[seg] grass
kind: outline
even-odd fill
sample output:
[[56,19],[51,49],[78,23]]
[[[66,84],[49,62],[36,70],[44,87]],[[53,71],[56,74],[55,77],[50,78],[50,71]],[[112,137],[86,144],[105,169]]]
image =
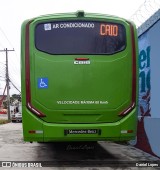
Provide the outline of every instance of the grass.
[[0,125],[3,124],[9,123],[11,121],[4,119],[0,119]]

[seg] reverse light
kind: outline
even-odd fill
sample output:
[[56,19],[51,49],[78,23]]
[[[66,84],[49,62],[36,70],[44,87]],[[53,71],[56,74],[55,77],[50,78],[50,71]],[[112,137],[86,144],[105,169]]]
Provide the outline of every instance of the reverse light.
[[133,130],[121,130],[121,134],[124,134],[133,133]]
[[33,134],[43,134],[43,131],[41,130],[29,130],[28,133]]

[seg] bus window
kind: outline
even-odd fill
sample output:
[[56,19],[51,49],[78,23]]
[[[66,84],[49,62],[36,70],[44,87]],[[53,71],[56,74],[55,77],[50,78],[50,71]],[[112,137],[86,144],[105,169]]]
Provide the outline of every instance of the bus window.
[[113,54],[121,51],[125,49],[126,45],[126,32],[125,27],[121,24],[115,23],[88,21],[63,21],[65,22],[60,21],[62,22],[58,22],[42,23],[38,24],[35,29],[35,45],[38,50],[41,51],[51,54]]

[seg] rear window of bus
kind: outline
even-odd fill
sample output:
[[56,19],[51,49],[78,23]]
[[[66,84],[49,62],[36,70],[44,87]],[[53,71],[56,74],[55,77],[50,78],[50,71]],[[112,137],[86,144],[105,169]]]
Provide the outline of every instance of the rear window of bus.
[[46,53],[53,54],[113,54],[121,51],[125,49],[126,45],[126,31],[124,25],[116,23],[107,22],[83,21],[67,21],[61,22],[53,22],[41,23],[36,26],[35,31],[35,45],[38,50]]

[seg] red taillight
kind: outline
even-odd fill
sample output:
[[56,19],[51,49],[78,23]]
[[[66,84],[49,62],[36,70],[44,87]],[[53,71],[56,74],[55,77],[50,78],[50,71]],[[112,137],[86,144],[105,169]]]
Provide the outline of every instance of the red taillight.
[[133,130],[129,130],[126,132],[130,133],[133,133]]
[[75,60],[84,61],[86,61],[90,59],[88,58],[75,58]]
[[132,130],[121,130],[121,134],[126,134],[135,132]]
[[46,117],[46,115],[41,112],[37,109],[32,106],[31,101],[31,94],[30,79],[30,51],[29,47],[30,47],[29,43],[30,41],[29,36],[30,38],[29,31],[30,23],[33,21],[29,21],[26,26],[26,33],[25,37],[26,35],[25,48],[25,65],[26,69],[25,67],[26,71],[25,69],[26,73],[25,72],[26,76],[26,96],[27,108],[33,113],[37,116],[40,117]]
[[135,41],[134,28],[132,24],[130,23],[131,34],[132,48],[132,102],[130,106],[126,109],[122,111],[122,112],[117,115],[122,116],[124,116],[131,112],[135,106],[136,104],[136,82],[137,84],[136,79],[137,74],[136,71],[136,46]]
[[36,131],[34,130],[30,130],[29,133],[32,134],[36,133]]
[[43,134],[43,130],[29,130],[28,133],[33,134]]

